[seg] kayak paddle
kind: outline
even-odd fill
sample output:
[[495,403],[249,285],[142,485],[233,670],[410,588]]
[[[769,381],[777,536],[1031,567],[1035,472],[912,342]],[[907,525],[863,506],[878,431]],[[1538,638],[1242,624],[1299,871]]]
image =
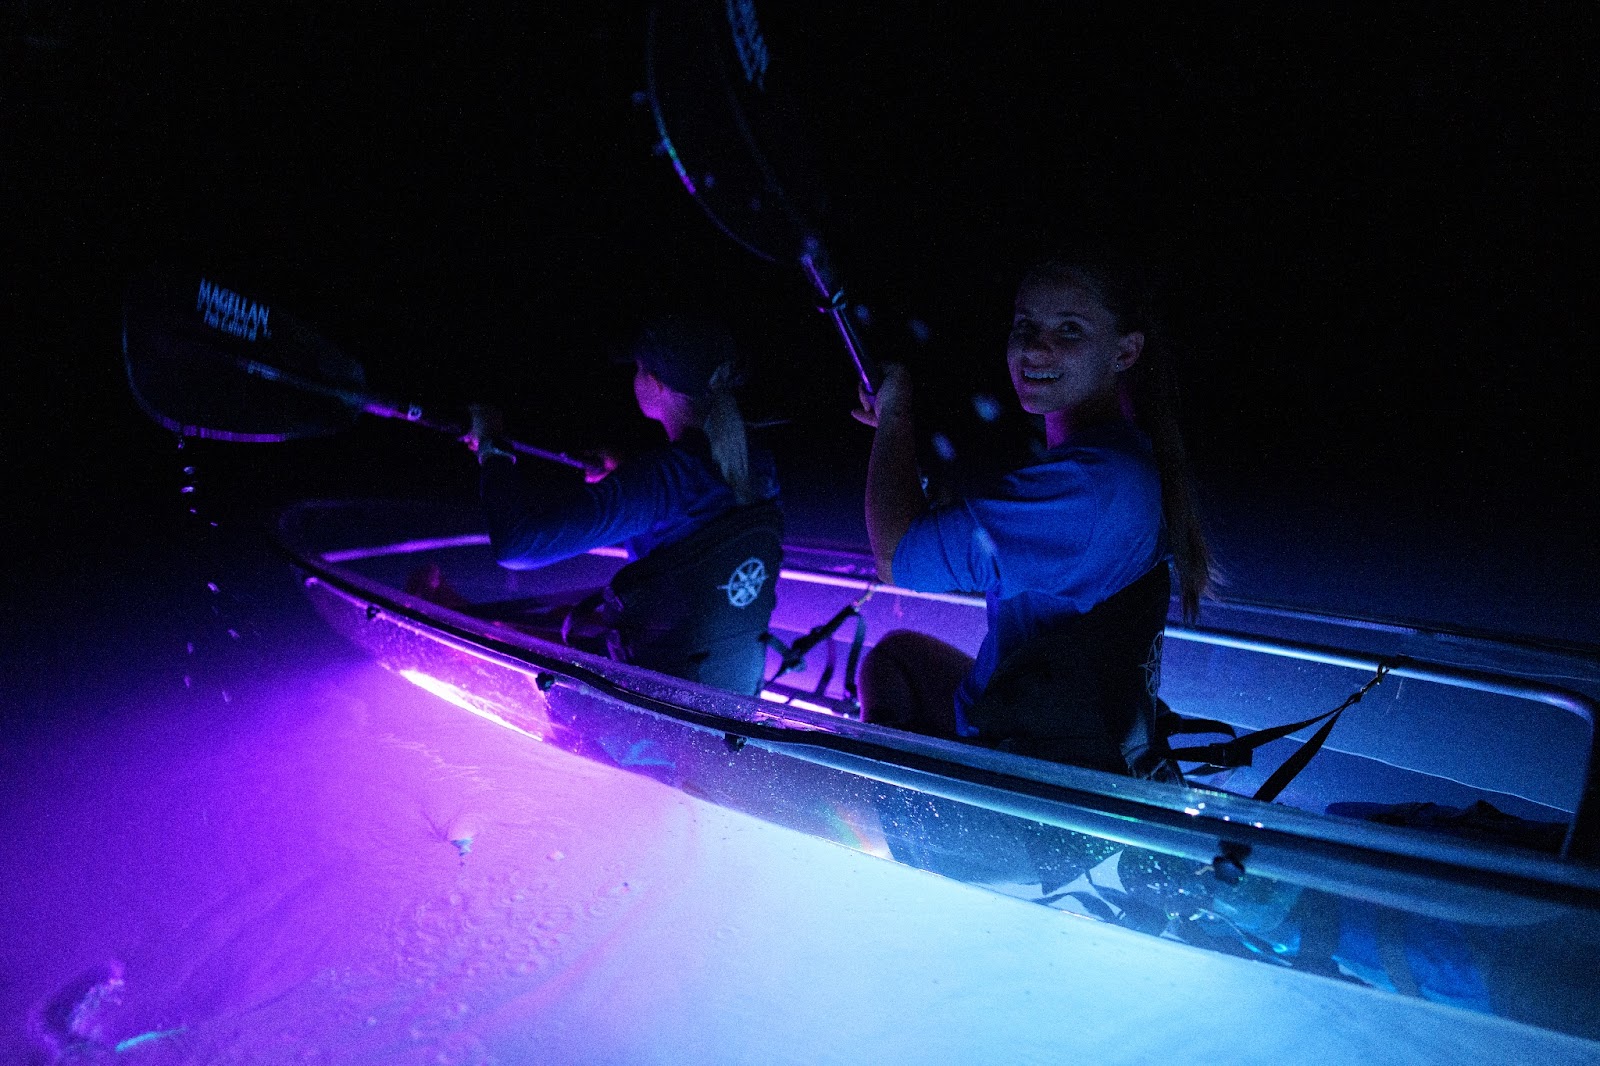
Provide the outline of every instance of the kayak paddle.
[[[469,427],[432,417],[418,404],[395,402],[367,392],[364,368],[295,317],[203,274],[152,271],[131,282],[124,302],[123,350],[129,383],[138,404],[157,423],[184,436],[247,443],[274,442],[328,435],[350,427],[361,414],[399,420],[460,439]],[[517,453],[582,469],[581,460],[512,440],[504,445]]]
[[[683,186],[715,225],[742,247],[765,261],[796,263],[822,302],[819,309],[831,318],[868,394],[874,393],[882,377],[855,330],[844,291],[835,279],[819,234],[809,218],[815,212],[779,183],[775,161],[781,160],[791,178],[803,171],[795,157],[798,138],[783,135],[784,112],[773,90],[777,77],[751,0],[663,0],[651,10],[647,35],[647,94],[659,137],[657,151],[669,160]],[[805,181],[789,187],[806,189]]]

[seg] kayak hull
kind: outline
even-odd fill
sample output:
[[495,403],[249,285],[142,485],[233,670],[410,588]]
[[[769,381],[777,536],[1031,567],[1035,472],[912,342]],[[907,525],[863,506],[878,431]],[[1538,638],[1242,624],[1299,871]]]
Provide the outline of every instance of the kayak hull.
[[1591,1008],[1600,987],[1592,962],[1600,945],[1600,877],[1592,867],[1548,856],[1317,815],[1217,792],[1138,781],[876,727],[801,705],[735,696],[575,651],[414,597],[365,577],[291,539],[309,597],[330,625],[390,670],[448,702],[523,736],[620,770],[646,776],[700,799],[836,844],[1040,905],[1200,948],[1501,1017],[1598,1040],[1600,1023]]

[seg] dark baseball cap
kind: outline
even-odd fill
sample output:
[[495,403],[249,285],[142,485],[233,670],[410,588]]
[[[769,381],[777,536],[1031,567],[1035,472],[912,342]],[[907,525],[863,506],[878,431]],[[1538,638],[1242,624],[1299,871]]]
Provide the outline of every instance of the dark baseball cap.
[[687,314],[669,314],[650,318],[636,336],[630,354],[647,372],[672,390],[697,399],[707,393],[712,375],[725,363],[737,363],[737,353],[732,336],[725,326],[713,319]]

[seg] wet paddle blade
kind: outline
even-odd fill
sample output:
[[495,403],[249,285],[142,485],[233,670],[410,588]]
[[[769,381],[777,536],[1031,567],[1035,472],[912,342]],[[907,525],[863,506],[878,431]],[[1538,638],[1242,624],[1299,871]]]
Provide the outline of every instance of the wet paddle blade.
[[806,168],[796,154],[805,141],[792,130],[798,110],[783,94],[795,88],[784,81],[791,72],[772,60],[751,0],[724,3],[701,0],[663,0],[652,9],[647,46],[648,96],[660,139],[658,149],[668,157],[681,183],[719,228],[752,253],[770,261],[796,262],[812,233],[817,206]]
[[[363,368],[296,319],[208,274],[152,271],[131,282],[124,303],[123,349],[129,384],[140,407],[161,426],[183,435],[237,442],[271,442],[324,436],[350,427],[361,410],[350,398],[365,386]],[[262,374],[274,371],[294,376],[297,388]]]
[[774,61],[753,0],[660,0],[651,11],[647,43],[647,93],[659,136],[658,150],[669,159],[682,185],[721,230],[748,251],[767,261],[800,266],[833,322],[867,392],[874,393],[882,376],[856,332],[842,286],[833,277],[817,226],[823,200],[814,165],[804,152],[811,139],[802,133],[802,80],[793,57]]

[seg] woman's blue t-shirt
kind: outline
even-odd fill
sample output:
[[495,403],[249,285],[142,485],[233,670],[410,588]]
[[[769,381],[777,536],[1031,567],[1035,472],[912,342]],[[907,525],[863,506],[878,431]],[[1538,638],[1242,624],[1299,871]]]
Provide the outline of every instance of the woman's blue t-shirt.
[[974,665],[958,687],[955,699],[958,728],[970,735],[965,716],[1007,654],[1056,619],[1083,614],[1139,578],[1166,555],[1163,532],[1160,479],[1147,437],[1128,422],[1117,422],[1088,429],[1001,480],[993,492],[929,510],[915,519],[895,550],[892,569],[896,584],[916,590],[984,592],[989,626]]
[[[681,440],[627,460],[601,481],[587,485],[570,470],[560,470],[552,465],[491,460],[482,467],[481,494],[494,552],[500,565],[513,569],[529,569],[553,563],[596,547],[624,544],[631,560],[683,538],[736,505],[733,491],[720,476],[704,434],[688,431]],[[764,448],[750,447],[750,482],[758,499],[775,499],[778,492],[773,458]]]

